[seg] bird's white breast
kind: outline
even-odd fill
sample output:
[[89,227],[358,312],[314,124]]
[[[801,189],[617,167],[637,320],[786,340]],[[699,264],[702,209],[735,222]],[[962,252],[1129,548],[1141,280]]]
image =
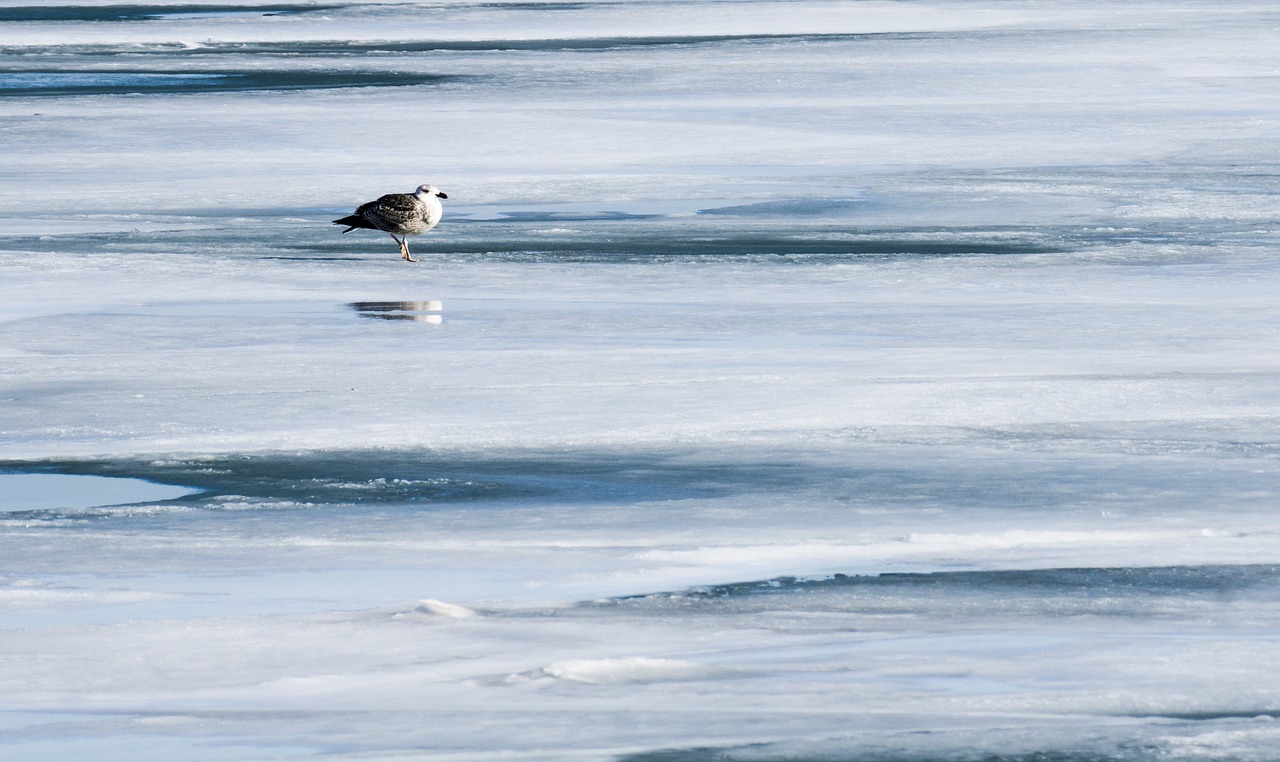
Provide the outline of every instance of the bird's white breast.
[[435,226],[441,220],[443,213],[443,208],[438,198],[434,197],[429,197],[424,201],[426,209],[423,216],[428,230]]

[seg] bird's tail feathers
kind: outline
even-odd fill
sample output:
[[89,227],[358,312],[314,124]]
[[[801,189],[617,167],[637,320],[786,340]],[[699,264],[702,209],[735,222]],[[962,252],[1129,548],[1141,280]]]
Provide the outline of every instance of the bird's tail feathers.
[[344,234],[358,228],[365,229],[377,229],[362,217],[355,215],[350,215],[333,221],[333,224],[344,225],[348,226],[346,230],[342,231]]

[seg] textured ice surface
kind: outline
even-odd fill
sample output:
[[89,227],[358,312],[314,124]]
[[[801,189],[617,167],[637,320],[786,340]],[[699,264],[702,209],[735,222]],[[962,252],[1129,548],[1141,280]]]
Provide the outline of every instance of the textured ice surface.
[[[1276,760],[1280,741],[1277,347],[1280,22],[1272,3],[622,2],[48,3],[0,8],[0,471],[63,479],[128,479],[195,489],[187,495],[94,498],[0,513],[0,757],[62,760],[378,759],[887,760]],[[402,262],[388,236],[330,224],[368,198],[428,181],[449,193],[444,221]]]

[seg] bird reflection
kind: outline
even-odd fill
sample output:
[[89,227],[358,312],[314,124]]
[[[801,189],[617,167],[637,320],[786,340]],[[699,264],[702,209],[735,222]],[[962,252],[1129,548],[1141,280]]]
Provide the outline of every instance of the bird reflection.
[[442,301],[366,301],[349,303],[360,317],[365,318],[387,320],[404,320],[438,325],[443,323],[442,309]]

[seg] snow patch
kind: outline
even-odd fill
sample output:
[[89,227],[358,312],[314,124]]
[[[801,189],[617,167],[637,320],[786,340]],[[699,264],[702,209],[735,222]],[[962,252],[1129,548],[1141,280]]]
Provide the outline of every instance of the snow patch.
[[412,614],[423,616],[431,616],[455,618],[470,618],[479,616],[478,612],[470,608],[433,599],[423,599],[418,601],[417,607],[413,610]]
[[560,680],[594,685],[636,684],[689,681],[718,678],[735,674],[732,670],[681,660],[641,657],[632,657],[617,659],[578,659],[559,661],[542,669],[540,674]]

